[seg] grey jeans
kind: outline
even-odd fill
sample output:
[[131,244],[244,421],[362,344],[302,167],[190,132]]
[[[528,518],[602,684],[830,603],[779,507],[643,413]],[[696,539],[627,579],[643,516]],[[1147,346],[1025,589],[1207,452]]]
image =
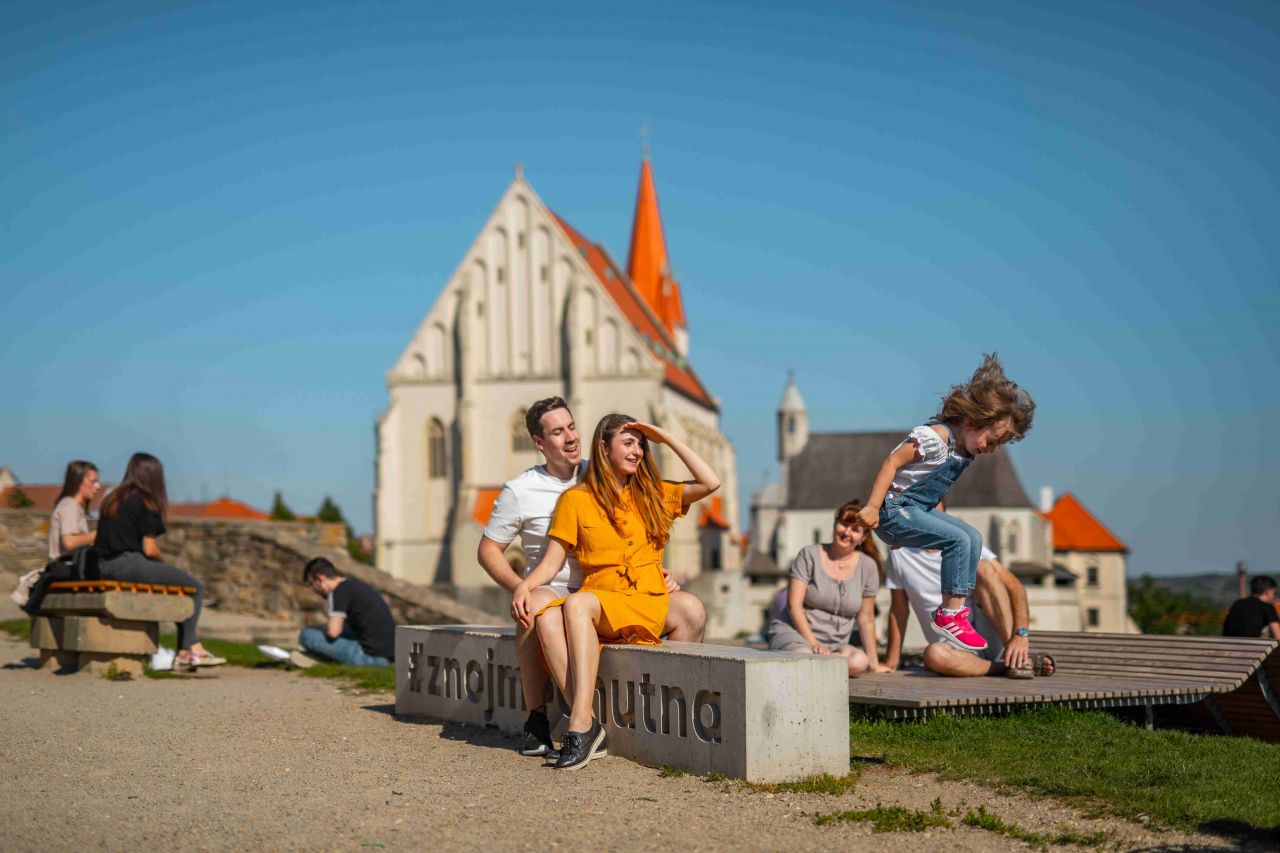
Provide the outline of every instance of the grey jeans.
[[179,650],[189,649],[197,640],[197,626],[204,595],[204,585],[188,572],[158,561],[149,559],[141,553],[129,551],[100,562],[100,572],[102,579],[151,584],[195,587],[194,608],[192,616],[177,625],[177,645]]

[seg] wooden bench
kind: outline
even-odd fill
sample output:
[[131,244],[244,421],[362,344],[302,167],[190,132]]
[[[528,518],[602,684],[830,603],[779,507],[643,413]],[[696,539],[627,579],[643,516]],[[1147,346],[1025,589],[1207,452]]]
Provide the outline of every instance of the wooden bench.
[[864,676],[849,681],[850,705],[879,706],[886,716],[897,719],[925,717],[937,713],[968,715],[1003,713],[1022,707],[1057,703],[1078,708],[1141,708],[1149,726],[1157,721],[1234,733],[1280,743],[1280,708],[1275,689],[1280,683],[1280,643],[1264,639],[1056,632],[1037,632],[1032,638],[1032,651],[1052,654],[1057,668],[1054,676],[1023,681],[1001,677],[947,678],[917,671]]
[[144,664],[159,648],[159,626],[161,622],[181,622],[194,613],[194,588],[111,581],[67,581],[51,584],[32,626],[30,641],[32,647],[40,651],[40,668],[55,662],[64,670],[86,670],[101,674],[114,665],[116,672],[141,675]]

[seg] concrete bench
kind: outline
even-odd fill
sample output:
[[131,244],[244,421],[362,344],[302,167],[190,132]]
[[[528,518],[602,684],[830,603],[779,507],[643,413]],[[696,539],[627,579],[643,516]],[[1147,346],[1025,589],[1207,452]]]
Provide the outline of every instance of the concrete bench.
[[[723,776],[761,782],[788,781],[819,773],[846,774],[849,766],[849,728],[846,663],[844,658],[769,652],[744,648],[688,643],[668,643],[661,646],[604,646],[595,696],[596,715],[606,727],[608,753],[653,766],[669,765],[700,775],[715,772]],[[401,626],[396,628],[396,713],[492,727],[511,734],[519,734],[527,715],[512,628],[477,626]],[[552,714],[556,736],[564,732],[568,708],[557,694],[561,714]]]
[[63,669],[86,670],[99,674],[105,672],[114,664],[117,672],[141,675],[144,663],[159,647],[159,625],[163,622],[181,622],[194,613],[194,588],[108,581],[69,581],[51,584],[32,626],[30,641],[32,647],[40,651],[40,668],[55,662]]

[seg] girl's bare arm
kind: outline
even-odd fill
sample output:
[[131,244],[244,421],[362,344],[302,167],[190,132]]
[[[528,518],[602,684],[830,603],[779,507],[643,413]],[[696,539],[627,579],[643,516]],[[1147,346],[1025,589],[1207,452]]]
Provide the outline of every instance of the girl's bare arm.
[[904,466],[923,458],[914,440],[909,440],[897,448],[885,459],[875,480],[867,503],[858,514],[861,521],[869,528],[873,529],[878,526],[880,509],[883,504],[885,496],[899,470]]

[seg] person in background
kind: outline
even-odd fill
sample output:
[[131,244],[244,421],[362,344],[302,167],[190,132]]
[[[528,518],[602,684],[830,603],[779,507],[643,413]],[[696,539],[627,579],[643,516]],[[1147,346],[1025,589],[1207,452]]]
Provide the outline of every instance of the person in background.
[[92,462],[76,460],[68,463],[64,477],[64,483],[54,507],[49,526],[48,551],[50,561],[68,558],[78,548],[93,545],[96,535],[89,528],[87,512],[93,500],[101,489],[98,469]]
[[197,629],[204,597],[204,585],[188,572],[164,563],[156,540],[166,532],[165,521],[168,501],[162,464],[154,455],[136,452],[129,460],[123,481],[103,499],[94,546],[99,555],[99,568],[102,579],[138,583],[192,587],[195,591],[193,615],[177,625],[177,654],[173,664],[174,670],[223,665],[227,661],[208,652],[198,640]]
[[1223,635],[1237,637],[1261,637],[1280,639],[1280,617],[1275,606],[1277,591],[1277,583],[1271,576],[1257,575],[1250,582],[1250,596],[1236,601],[1230,608],[1224,622]]
[[294,652],[291,658],[294,664],[306,668],[323,661],[359,666],[390,666],[394,659],[394,619],[384,599],[375,589],[360,580],[339,575],[331,562],[322,556],[309,561],[304,568],[302,581],[317,594],[327,599],[327,619],[324,627],[304,627],[300,633],[299,642],[307,653]]
[[[785,612],[770,622],[768,637],[770,650],[802,652],[823,655],[838,654],[848,659],[848,677],[855,677],[865,671],[888,672],[889,668],[880,664],[877,654],[874,607],[882,572],[879,555],[859,514],[864,505],[855,499],[844,504],[836,511],[831,541],[802,548],[791,565]],[[855,648],[849,641],[856,624],[862,648]]]

